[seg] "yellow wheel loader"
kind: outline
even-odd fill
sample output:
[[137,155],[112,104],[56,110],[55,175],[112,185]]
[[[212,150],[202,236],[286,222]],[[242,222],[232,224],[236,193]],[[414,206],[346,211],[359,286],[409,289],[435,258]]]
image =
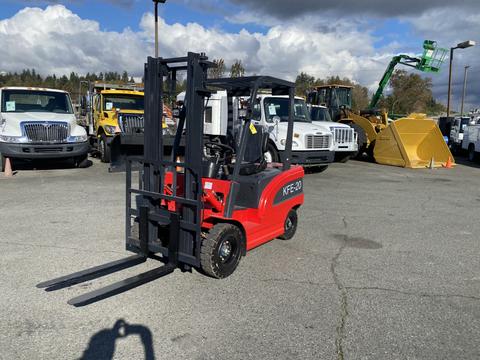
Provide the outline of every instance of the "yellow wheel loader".
[[307,99],[309,103],[328,107],[334,121],[349,124],[357,133],[359,156],[366,152],[378,163],[409,168],[442,167],[454,160],[439,128],[434,120],[427,118],[425,114],[412,114],[400,119],[393,121],[388,118],[388,114],[384,111],[376,110],[376,106],[397,64],[403,64],[427,72],[438,72],[445,57],[445,49],[436,48],[436,42],[427,40],[424,44],[424,53],[421,58],[416,58],[405,55],[399,55],[393,58],[380,82],[378,90],[373,97],[368,110],[356,113],[351,110],[352,100],[352,87],[343,85],[328,85],[320,86],[308,94]]

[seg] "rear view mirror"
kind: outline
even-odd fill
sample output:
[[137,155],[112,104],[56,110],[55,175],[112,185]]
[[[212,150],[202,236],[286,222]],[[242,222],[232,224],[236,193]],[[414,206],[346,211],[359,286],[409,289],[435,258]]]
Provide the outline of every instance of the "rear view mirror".
[[87,101],[86,96],[82,96],[80,100],[80,115],[82,116],[86,116],[87,112]]

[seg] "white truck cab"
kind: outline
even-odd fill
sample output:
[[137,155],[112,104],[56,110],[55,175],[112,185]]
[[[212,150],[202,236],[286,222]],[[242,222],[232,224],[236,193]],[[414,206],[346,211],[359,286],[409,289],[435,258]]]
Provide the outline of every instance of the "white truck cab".
[[469,161],[473,161],[478,160],[480,152],[480,117],[473,120],[473,124],[466,126],[463,134],[462,145],[462,149],[468,151],[468,157]]
[[[334,159],[334,152],[333,135],[329,128],[319,124],[312,123],[306,104],[303,98],[295,97],[294,104],[294,129],[292,147],[292,163],[308,166],[329,165]],[[261,125],[269,132],[269,139],[266,156],[266,160],[270,162],[282,161],[284,154],[286,141],[288,121],[288,96],[278,96],[266,94],[259,94],[253,108],[253,118],[252,122],[256,125]]]
[[461,148],[465,130],[470,124],[472,120],[470,117],[464,117],[456,117],[453,122],[450,132],[449,143],[451,149],[455,153]]
[[86,130],[77,124],[70,97],[66,91],[42,88],[12,87],[2,87],[0,91],[0,156],[2,160],[2,171],[5,164],[5,158],[39,159],[56,158],[72,158],[77,166],[85,162],[88,156],[89,146]]
[[310,111],[310,115],[313,124],[323,126],[329,128],[333,135],[333,141],[335,153],[335,160],[338,161],[343,162],[347,161],[350,157],[354,157],[358,152],[357,134],[353,128],[346,124],[333,122],[327,107],[318,105],[309,105]]
[[[335,159],[333,136],[329,128],[321,124],[313,124],[310,118],[309,112],[303,98],[296,97],[294,111],[294,131],[292,145],[292,163],[308,166],[321,166],[323,170]],[[253,107],[252,120],[253,125],[262,126],[269,133],[269,139],[265,156],[267,162],[280,162],[283,158],[285,149],[288,120],[288,96],[276,96],[268,94],[259,94]],[[212,94],[205,104],[205,134],[212,136],[226,136],[228,116],[228,100],[226,91],[221,91]],[[240,126],[238,119],[238,109],[242,106],[241,103],[249,100],[245,98],[232,98],[235,103],[232,116],[234,123],[234,127]],[[180,93],[177,97],[177,101],[184,101],[185,93]]]

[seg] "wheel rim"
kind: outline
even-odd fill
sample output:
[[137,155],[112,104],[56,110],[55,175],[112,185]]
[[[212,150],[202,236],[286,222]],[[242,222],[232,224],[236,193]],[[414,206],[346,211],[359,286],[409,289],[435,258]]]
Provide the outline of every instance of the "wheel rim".
[[288,217],[287,218],[285,224],[285,231],[287,232],[292,229],[294,225],[292,220],[290,216]]
[[218,249],[218,254],[220,261],[224,264],[230,262],[230,261],[233,257],[234,251],[233,252],[234,248],[232,241],[229,239],[225,239],[220,245]]
[[272,155],[271,151],[267,151],[264,155],[264,158],[267,163],[272,163],[273,161],[273,153]]

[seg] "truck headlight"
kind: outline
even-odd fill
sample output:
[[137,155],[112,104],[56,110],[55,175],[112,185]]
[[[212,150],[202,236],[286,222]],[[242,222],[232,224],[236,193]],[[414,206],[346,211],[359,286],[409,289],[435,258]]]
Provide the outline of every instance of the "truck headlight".
[[27,137],[21,136],[12,136],[0,135],[0,142],[11,143],[24,143],[28,142],[28,141]]
[[[299,147],[299,145],[296,141],[292,141],[292,146],[293,148],[298,147]],[[282,146],[285,146],[286,144],[286,139],[282,139],[280,142]]]
[[85,134],[86,135],[74,136],[69,136],[67,140],[67,142],[75,143],[80,142],[86,142],[88,140],[88,136]]
[[105,124],[104,128],[108,134],[113,135],[115,135],[117,127],[116,126],[106,125]]

